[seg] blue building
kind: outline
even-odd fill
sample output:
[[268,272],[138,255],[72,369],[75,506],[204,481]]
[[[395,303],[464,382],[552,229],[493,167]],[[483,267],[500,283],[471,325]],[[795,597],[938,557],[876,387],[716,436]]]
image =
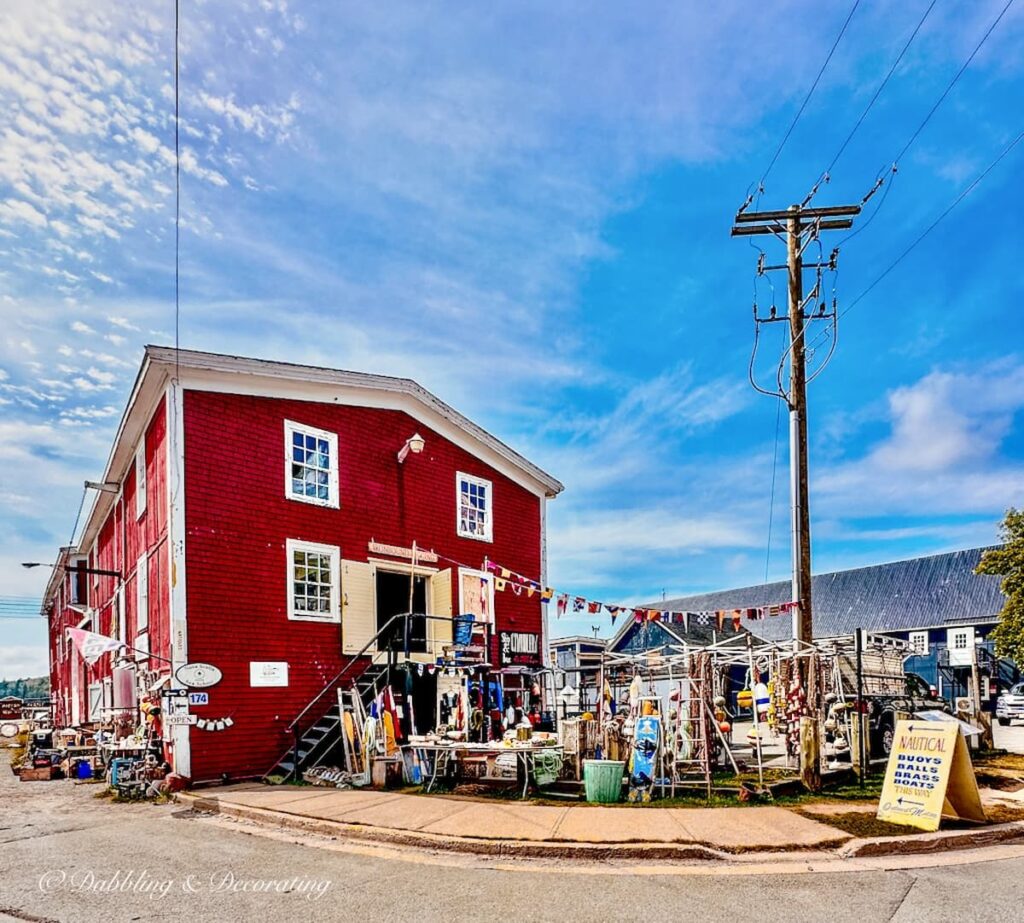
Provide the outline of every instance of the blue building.
[[[815,639],[849,635],[862,628],[906,641],[913,652],[905,668],[922,676],[947,699],[968,695],[972,661],[975,649],[984,701],[991,709],[998,693],[1019,679],[1020,673],[1014,662],[996,657],[990,636],[1005,602],[998,577],[974,574],[985,547],[817,575],[812,578],[813,627]],[[774,605],[789,601],[793,592],[788,581],[694,595],[650,604],[656,608],[677,611],[729,610]],[[744,621],[744,627],[766,640],[786,640],[793,636],[792,619],[786,615],[757,621]],[[623,643],[638,643],[624,634]]]

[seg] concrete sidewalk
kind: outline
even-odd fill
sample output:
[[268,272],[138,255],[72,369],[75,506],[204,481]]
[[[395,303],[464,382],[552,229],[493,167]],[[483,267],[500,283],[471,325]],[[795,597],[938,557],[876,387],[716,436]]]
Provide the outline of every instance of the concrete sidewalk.
[[311,831],[434,848],[523,855],[560,855],[583,852],[592,855],[661,855],[703,857],[751,851],[821,850],[836,847],[850,839],[848,834],[780,807],[702,808],[659,808],[576,805],[546,806],[361,790],[339,790],[331,788],[273,787],[249,783],[178,796],[194,808],[264,822],[274,822]]

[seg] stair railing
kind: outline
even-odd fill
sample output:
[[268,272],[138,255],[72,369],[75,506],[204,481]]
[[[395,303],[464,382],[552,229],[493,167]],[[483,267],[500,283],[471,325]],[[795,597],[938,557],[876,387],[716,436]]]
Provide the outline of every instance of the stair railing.
[[[401,620],[403,624],[403,653],[407,658],[411,652],[411,643],[410,620],[414,618],[454,623],[454,617],[413,613],[401,613],[391,617],[363,647],[360,651],[349,658],[338,673],[330,680],[325,685],[287,727],[286,731],[293,735],[293,775],[297,780],[299,771],[299,754],[302,720],[319,701],[330,692],[356,662],[368,656],[381,638],[391,633],[394,625]],[[393,652],[392,648],[387,648],[389,655]]]

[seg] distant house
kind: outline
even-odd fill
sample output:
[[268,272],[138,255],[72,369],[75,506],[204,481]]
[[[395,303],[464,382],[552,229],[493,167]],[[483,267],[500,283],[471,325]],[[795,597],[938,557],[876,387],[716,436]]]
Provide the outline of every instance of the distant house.
[[[1000,688],[1010,685],[1020,675],[1014,663],[996,658],[989,635],[997,623],[1004,601],[999,577],[975,575],[984,547],[817,575],[812,578],[813,625],[816,639],[848,635],[861,628],[905,640],[914,652],[905,665],[908,670],[920,674],[948,698],[967,694],[972,648],[977,648],[984,696],[991,704]],[[678,611],[729,610],[772,605],[791,600],[791,584],[787,581],[688,596],[652,604],[659,608]],[[744,621],[744,627],[767,640],[784,640],[792,637],[792,619],[785,615],[756,621]]]

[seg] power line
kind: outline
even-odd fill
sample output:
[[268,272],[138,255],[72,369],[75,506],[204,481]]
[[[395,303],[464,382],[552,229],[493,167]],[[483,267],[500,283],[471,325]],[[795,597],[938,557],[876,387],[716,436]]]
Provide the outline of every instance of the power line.
[[175,159],[175,266],[174,275],[175,297],[175,319],[174,323],[175,339],[175,374],[178,379],[178,353],[180,345],[180,140],[179,67],[180,44],[179,40],[180,28],[180,0],[175,0],[174,53],[174,108],[175,112],[174,127]]
[[828,182],[833,169],[878,99],[896,70],[936,4],[938,0],[932,0],[892,64],[890,68],[863,111],[821,175],[808,198],[808,202],[822,181]]
[[[1024,131],[1021,131],[999,154],[946,208],[917,238],[904,249],[900,255],[843,309],[839,316],[843,317],[859,303],[882,281],[979,185],[1011,152],[1024,138]],[[821,339],[822,333],[811,345],[812,347]]]
[[[851,9],[802,103],[774,153],[758,184],[759,190],[763,187],[764,183],[774,166],[808,104],[832,58],[856,11],[860,4],[860,0],[855,0]],[[747,200],[741,208],[741,213],[753,200],[753,194],[749,194]]]
[[1021,131],[1003,150],[988,167],[971,182],[931,224],[876,278],[843,310],[841,317],[849,312],[934,230],[941,221],[945,219],[1024,138],[1024,131]]
[[1002,9],[971,53],[926,115],[924,119],[910,137],[898,154],[892,161],[895,165],[899,163],[917,139],[932,117],[944,101],[990,36],[1015,0],[1007,0]]

